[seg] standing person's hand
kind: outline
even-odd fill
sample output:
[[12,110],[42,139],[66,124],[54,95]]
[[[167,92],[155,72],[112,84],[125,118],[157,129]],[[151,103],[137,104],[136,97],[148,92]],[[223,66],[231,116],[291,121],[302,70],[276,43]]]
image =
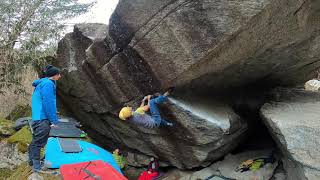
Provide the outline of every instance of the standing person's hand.
[[49,126],[52,128],[57,128],[59,126],[52,124]]

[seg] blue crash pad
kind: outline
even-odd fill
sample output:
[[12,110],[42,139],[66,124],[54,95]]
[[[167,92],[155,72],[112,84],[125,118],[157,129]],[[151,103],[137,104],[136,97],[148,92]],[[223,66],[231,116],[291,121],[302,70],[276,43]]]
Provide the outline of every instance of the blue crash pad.
[[59,143],[59,142],[58,138],[56,138],[50,137],[45,148],[45,166],[49,168],[60,168],[60,166],[67,164],[73,164],[98,160],[102,160],[103,161],[110,164],[112,167],[122,174],[122,173],[119,167],[116,163],[111,153],[93,144],[84,141],[78,140],[76,140],[80,146],[82,150],[81,152],[73,153],[69,153],[63,152]]

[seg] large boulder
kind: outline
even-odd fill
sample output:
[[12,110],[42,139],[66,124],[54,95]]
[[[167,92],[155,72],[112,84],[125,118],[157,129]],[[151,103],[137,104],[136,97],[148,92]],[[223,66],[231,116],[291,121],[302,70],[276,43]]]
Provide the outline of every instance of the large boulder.
[[[140,62],[139,57],[133,50],[126,49],[122,52],[115,55],[103,66],[98,70],[88,68],[86,52],[97,41],[87,38],[86,32],[76,31],[67,35],[59,44],[59,66],[65,67],[63,73],[63,77],[58,85],[60,98],[66,105],[69,110],[85,125],[94,131],[92,135],[109,149],[116,148],[111,144],[115,144],[126,147],[129,151],[141,153],[145,155],[158,157],[162,161],[165,166],[169,165],[173,165],[180,168],[190,168],[209,165],[210,162],[219,158],[236,147],[242,140],[247,127],[246,123],[237,115],[233,111],[225,102],[208,103],[202,103],[204,107],[211,109],[211,119],[207,119],[207,117],[200,114],[194,114],[184,106],[193,106],[184,101],[183,105],[178,99],[171,99],[162,109],[164,117],[174,122],[175,127],[171,128],[161,128],[152,130],[139,127],[129,122],[124,122],[118,119],[117,114],[119,107],[124,103],[135,106],[139,104],[142,96],[155,90],[160,87],[153,81],[150,69]],[[73,58],[69,56],[76,53],[84,55],[79,57],[74,65],[76,68],[68,69],[65,65]],[[91,53],[90,58],[95,57],[95,53]],[[191,103],[195,99],[189,100],[182,98]],[[73,50],[75,53],[68,53]]]
[[[63,78],[59,81],[58,90],[59,96],[66,106],[82,123],[93,131],[92,136],[110,149],[115,148],[115,144],[126,147],[129,151],[141,153],[148,157],[153,156],[158,157],[164,166],[173,165],[180,168],[190,168],[207,165],[214,160],[220,158],[233,149],[240,143],[244,136],[248,125],[238,116],[226,102],[216,101],[203,102],[200,97],[197,101],[209,111],[211,118],[207,119],[207,114],[196,113],[192,113],[188,107],[201,109],[197,105],[189,103],[196,100],[181,97],[185,102],[181,103],[179,99],[172,99],[167,104],[162,107],[163,116],[168,119],[174,122],[175,126],[172,128],[146,129],[135,125],[129,122],[124,122],[118,119],[117,114],[120,107],[124,104],[138,106],[142,97],[146,94],[154,92],[160,89],[152,74],[152,70],[145,63],[141,63],[142,59],[134,50],[128,48],[112,56],[112,48],[104,44],[105,48],[111,50],[105,57],[105,65],[101,66],[89,62],[103,62],[97,59],[94,61],[95,57],[102,58],[93,51],[90,50],[97,42],[94,37],[97,33],[90,31],[83,27],[79,29],[76,25],[75,31],[69,34],[60,42],[59,47],[58,64],[63,70]],[[69,58],[71,53],[74,58]]]
[[187,84],[191,83],[192,87],[202,88],[209,87],[217,89],[225,87],[238,86],[263,78],[268,82],[275,84],[292,84],[303,81],[319,64],[319,36],[318,32],[320,27],[319,12],[319,1],[313,0],[309,1],[291,0],[251,0],[237,1],[173,0],[160,1],[152,0],[121,0],[110,19],[109,34],[119,48],[124,49],[130,47],[137,51],[138,53],[151,68],[161,85],[166,87]]
[[296,89],[278,89],[273,92],[274,101],[265,104],[261,109],[261,114],[265,122],[274,138],[284,155],[284,166],[288,174],[288,179],[297,180],[301,180],[305,179],[316,180],[320,178],[320,152],[319,148],[320,142],[320,115],[319,111],[320,107],[320,94]]
[[[302,81],[315,69],[319,67],[319,34],[317,33],[320,28],[318,2],[314,0],[302,2],[298,0],[246,0],[239,2],[231,1],[149,0],[121,0],[111,18],[108,26],[99,24],[77,25],[72,33],[67,34],[59,43],[57,63],[63,70],[63,76],[58,85],[59,98],[73,114],[92,132],[92,136],[110,148],[115,148],[116,144],[125,147],[130,151],[158,157],[167,164],[182,168],[191,168],[208,165],[234,149],[243,138],[248,125],[231,109],[230,102],[206,97],[199,98],[211,100],[209,104],[205,101],[188,98],[199,96],[194,93],[209,94],[217,90],[230,89],[234,86],[241,86],[262,79],[265,85],[272,84],[290,84]],[[125,105],[138,106],[143,96],[163,90],[176,85],[180,91],[189,91],[192,95],[185,96],[179,95],[162,107],[163,117],[174,122],[175,127],[148,130],[118,119],[117,115],[121,107]]]

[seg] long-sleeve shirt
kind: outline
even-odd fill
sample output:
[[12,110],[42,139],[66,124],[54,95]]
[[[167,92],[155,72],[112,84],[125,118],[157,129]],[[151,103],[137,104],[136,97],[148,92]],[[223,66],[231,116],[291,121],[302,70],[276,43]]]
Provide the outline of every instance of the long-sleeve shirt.
[[131,121],[136,124],[140,125],[147,128],[153,128],[157,127],[157,125],[153,118],[149,115],[145,113],[143,109],[140,106],[133,114],[132,118],[131,116]]
[[58,122],[57,110],[56,101],[56,86],[54,81],[47,78],[41,78],[43,79],[35,80],[32,85],[35,87],[34,91],[32,95],[32,120],[35,121],[47,119],[53,124],[57,124]]

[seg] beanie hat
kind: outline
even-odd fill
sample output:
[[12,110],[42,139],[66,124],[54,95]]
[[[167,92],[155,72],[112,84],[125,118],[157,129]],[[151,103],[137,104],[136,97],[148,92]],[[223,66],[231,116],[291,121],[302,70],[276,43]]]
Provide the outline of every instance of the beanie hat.
[[51,77],[56,75],[60,73],[60,70],[56,67],[51,65],[47,65],[45,68],[45,73],[46,77]]
[[133,113],[132,112],[132,108],[130,107],[123,107],[119,113],[119,117],[121,120],[125,120],[130,117],[131,117]]

